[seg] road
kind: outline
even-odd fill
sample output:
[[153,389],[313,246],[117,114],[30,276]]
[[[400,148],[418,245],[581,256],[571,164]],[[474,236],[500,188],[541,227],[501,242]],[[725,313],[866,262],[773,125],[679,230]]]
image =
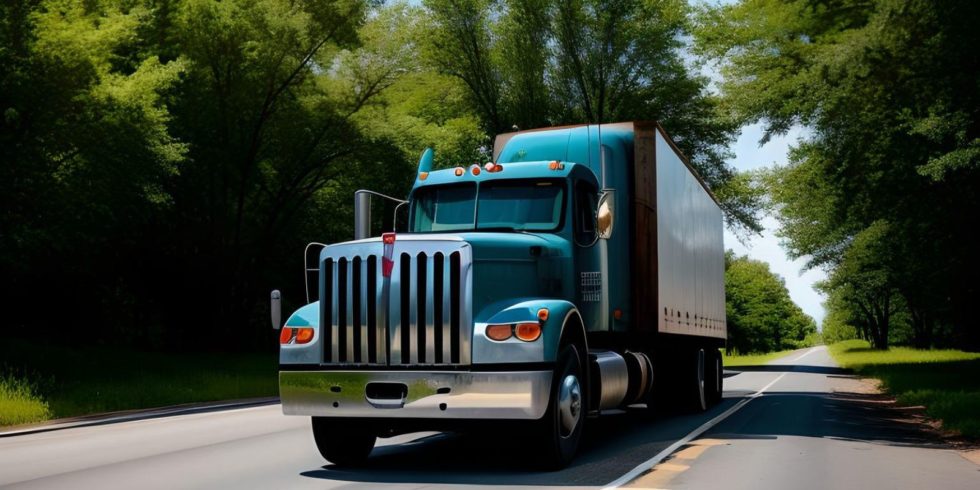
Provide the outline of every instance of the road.
[[630,409],[588,421],[584,445],[576,461],[562,472],[536,472],[517,441],[432,433],[407,435],[380,441],[368,465],[357,470],[338,469],[323,462],[314,448],[308,419],[281,416],[279,405],[169,417],[0,438],[0,486],[15,488],[378,488],[426,488],[463,485],[532,487],[615,486],[645,488],[805,489],[809,488],[980,489],[980,468],[943,444],[922,425],[864,390],[865,385],[835,367],[824,347],[798,351],[769,365],[727,372],[725,401],[703,414],[651,416],[643,409]]

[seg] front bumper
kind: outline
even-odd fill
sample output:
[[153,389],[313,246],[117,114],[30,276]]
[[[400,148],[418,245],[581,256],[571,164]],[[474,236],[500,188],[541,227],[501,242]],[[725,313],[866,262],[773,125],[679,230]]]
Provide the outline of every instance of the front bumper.
[[[552,379],[552,370],[538,371],[478,372],[418,371],[281,371],[279,376],[281,401],[284,415],[298,415],[336,417],[459,419],[540,419],[544,414],[548,405]],[[370,389],[373,398],[369,396],[369,385],[386,387],[405,385],[402,395],[378,397],[376,389]]]

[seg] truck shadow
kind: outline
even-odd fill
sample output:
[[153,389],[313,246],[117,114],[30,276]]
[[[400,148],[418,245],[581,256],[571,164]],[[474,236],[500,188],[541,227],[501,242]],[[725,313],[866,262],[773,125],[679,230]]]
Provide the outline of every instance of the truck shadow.
[[[543,472],[536,468],[532,442],[523,434],[511,432],[476,435],[442,434],[405,444],[378,447],[364,467],[342,468],[329,465],[302,472],[308,478],[371,484],[425,484],[602,486],[621,476],[753,393],[751,391],[727,391],[723,402],[704,413],[696,415],[667,414],[653,415],[645,409],[632,408],[589,420],[578,457],[568,468],[554,472]],[[795,391],[791,392],[770,392],[756,398],[702,436],[721,439],[771,439],[788,435],[865,441],[880,444],[934,448],[948,447],[914,411],[898,407],[884,395]],[[737,371],[791,372],[821,374],[830,378],[849,377],[846,370],[788,365],[746,369],[740,367]]]

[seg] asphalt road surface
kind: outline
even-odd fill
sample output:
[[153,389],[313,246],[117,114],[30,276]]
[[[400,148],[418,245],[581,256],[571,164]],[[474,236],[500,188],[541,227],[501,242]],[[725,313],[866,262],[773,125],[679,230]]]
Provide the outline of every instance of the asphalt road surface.
[[574,464],[560,472],[536,472],[532,454],[522,449],[518,434],[482,437],[432,433],[413,434],[380,441],[366,468],[340,470],[322,461],[313,444],[308,418],[282,416],[278,405],[177,416],[0,438],[0,485],[15,488],[377,488],[426,488],[457,485],[591,487],[774,489],[840,488],[845,489],[980,489],[980,468],[935,438],[925,427],[866,391],[866,386],[837,368],[823,347],[798,351],[769,365],[727,372],[725,401],[703,414],[650,416],[644,409],[633,409],[588,420],[584,444]]

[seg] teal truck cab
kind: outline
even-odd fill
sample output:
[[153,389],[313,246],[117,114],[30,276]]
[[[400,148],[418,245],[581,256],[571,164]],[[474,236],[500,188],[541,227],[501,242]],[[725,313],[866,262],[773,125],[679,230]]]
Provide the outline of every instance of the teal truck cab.
[[[658,123],[633,122],[521,131],[497,136],[491,163],[434,170],[431,150],[423,154],[407,204],[408,231],[371,236],[369,193],[360,190],[355,199],[355,240],[322,247],[317,260],[318,299],[295,311],[283,325],[280,338],[280,395],[284,414],[311,416],[314,438],[323,457],[337,464],[356,464],[369,456],[377,438],[419,430],[474,430],[491,426],[520,428],[522,443],[530,439],[541,444],[537,454],[548,467],[562,467],[575,455],[586,421],[606,410],[638,404],[652,406],[681,404],[695,411],[721,400],[722,386],[721,348],[726,340],[722,214],[713,196]],[[278,329],[278,292],[273,293],[273,323]]]

